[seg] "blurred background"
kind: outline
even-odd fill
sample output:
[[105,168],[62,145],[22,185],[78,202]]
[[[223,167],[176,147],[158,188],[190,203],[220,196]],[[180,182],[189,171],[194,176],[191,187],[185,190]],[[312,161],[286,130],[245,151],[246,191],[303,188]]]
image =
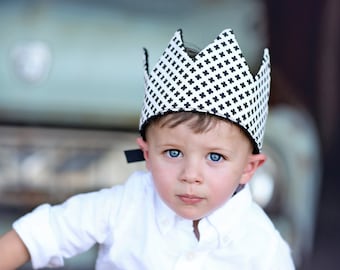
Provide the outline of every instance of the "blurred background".
[[[254,74],[259,67],[264,47],[270,47],[272,67],[272,85],[270,111],[263,150],[269,157],[268,162],[256,175],[251,185],[254,197],[270,216],[284,237],[291,245],[295,262],[299,270],[336,269],[339,263],[340,217],[337,207],[340,202],[338,193],[337,164],[339,125],[338,111],[340,79],[340,3],[336,0],[295,1],[291,0],[157,0],[98,0],[58,0],[0,0],[0,234],[8,230],[15,219],[44,202],[57,203],[76,193],[94,190],[123,182],[132,171],[144,168],[144,164],[126,164],[123,151],[134,147],[143,95],[143,75],[142,48],[147,47],[151,68],[155,63],[175,31],[182,27],[185,43],[202,49],[225,28],[233,28],[245,56]],[[93,269],[96,246],[86,253],[68,261],[63,269]],[[29,263],[20,269],[32,269]]]

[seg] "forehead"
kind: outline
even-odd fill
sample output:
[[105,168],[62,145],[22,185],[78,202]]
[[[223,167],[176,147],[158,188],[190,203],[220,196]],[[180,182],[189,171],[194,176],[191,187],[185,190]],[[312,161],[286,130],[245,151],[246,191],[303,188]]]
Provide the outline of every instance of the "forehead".
[[181,125],[186,125],[196,133],[203,133],[215,128],[218,124],[224,126],[229,129],[231,128],[239,130],[240,132],[244,132],[238,125],[232,122],[227,119],[206,113],[194,112],[175,112],[167,114],[158,117],[151,121],[150,124],[155,126],[172,128]]

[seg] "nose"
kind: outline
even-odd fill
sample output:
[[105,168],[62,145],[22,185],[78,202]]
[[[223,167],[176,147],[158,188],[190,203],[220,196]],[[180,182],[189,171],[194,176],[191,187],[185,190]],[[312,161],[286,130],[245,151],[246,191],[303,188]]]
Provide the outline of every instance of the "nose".
[[180,179],[183,183],[184,182],[192,184],[199,184],[203,183],[203,179],[201,171],[202,170],[202,166],[199,162],[192,160],[187,160],[183,165],[182,171],[181,172]]

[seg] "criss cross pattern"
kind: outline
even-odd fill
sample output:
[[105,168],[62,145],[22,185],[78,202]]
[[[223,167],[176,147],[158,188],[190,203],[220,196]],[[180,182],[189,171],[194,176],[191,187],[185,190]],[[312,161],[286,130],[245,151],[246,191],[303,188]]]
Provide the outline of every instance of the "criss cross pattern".
[[145,96],[140,121],[140,131],[144,128],[150,118],[170,112],[187,111],[194,111],[207,113],[228,119],[244,128],[253,139],[259,151],[262,147],[265,125],[268,112],[268,103],[270,87],[270,62],[268,49],[264,50],[262,64],[255,78],[251,73],[249,67],[244,58],[238,43],[231,29],[226,29],[210,44],[202,50],[193,58],[189,56],[185,50],[181,29],[176,32],[162,55],[150,73],[148,69],[147,51],[145,49]]

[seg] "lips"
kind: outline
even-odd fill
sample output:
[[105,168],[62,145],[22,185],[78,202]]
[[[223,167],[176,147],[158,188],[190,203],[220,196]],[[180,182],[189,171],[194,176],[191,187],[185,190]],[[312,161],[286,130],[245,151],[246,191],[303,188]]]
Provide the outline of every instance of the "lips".
[[202,201],[203,199],[203,198],[198,196],[186,194],[182,194],[184,195],[178,195],[178,198],[183,202],[186,204],[190,204],[191,205],[196,204]]

